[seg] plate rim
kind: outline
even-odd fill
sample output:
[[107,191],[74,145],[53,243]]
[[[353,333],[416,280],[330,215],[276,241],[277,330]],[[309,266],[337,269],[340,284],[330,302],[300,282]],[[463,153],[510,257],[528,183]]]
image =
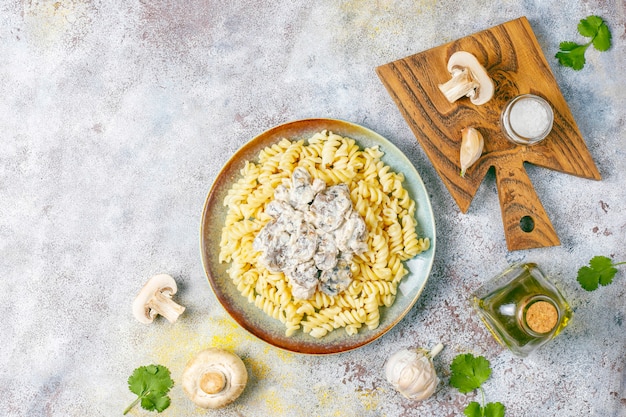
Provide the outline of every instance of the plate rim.
[[[200,222],[200,249],[203,268],[206,278],[217,300],[231,318],[249,333],[265,343],[283,350],[295,353],[318,355],[337,354],[353,350],[373,342],[381,337],[396,326],[410,312],[421,295],[431,274],[435,258],[436,246],[436,227],[434,214],[428,193],[422,178],[415,166],[408,158],[395,144],[385,137],[369,128],[346,120],[331,118],[306,118],[289,121],[272,127],[263,131],[240,146],[226,161],[214,179],[205,199]],[[273,136],[291,127],[300,130],[335,131],[327,125],[343,125],[347,128],[360,131],[373,141],[384,147],[389,146],[393,147],[395,156],[401,158],[403,163],[412,169],[418,182],[416,186],[423,189],[424,202],[419,200],[418,204],[426,204],[428,208],[428,220],[433,236],[428,236],[430,240],[429,257],[424,273],[425,277],[423,282],[409,303],[382,328],[371,330],[362,328],[359,333],[364,331],[375,332],[368,337],[351,339],[353,343],[333,345],[329,348],[323,345],[324,338],[318,339],[311,337],[310,343],[306,343],[306,348],[299,349],[297,344],[289,343],[281,343],[269,337],[264,337],[265,333],[260,331],[248,320],[235,314],[231,311],[234,307],[229,304],[210,270],[211,261],[206,246],[205,231],[207,227],[207,218],[209,209],[217,204],[221,205],[223,201],[216,201],[219,187],[227,173],[232,174],[233,165],[244,164],[250,158],[242,159],[243,154],[255,150],[255,157],[265,145],[256,143]],[[239,176],[239,170],[235,170],[235,177]],[[276,143],[279,139],[275,138],[270,143]],[[353,336],[345,336],[348,342]],[[248,302],[243,297],[241,302]],[[311,125],[319,127],[311,129]],[[416,200],[415,195],[410,196]],[[275,320],[268,316],[269,320]],[[228,184],[233,185],[231,180]]]

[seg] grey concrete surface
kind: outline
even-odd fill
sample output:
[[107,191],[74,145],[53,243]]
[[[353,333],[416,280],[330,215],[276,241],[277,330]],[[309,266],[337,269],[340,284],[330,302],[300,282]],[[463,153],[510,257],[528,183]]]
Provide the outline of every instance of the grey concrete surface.
[[[576,271],[596,254],[626,261],[626,133],[625,122],[626,12],[623,0],[556,1],[410,0],[296,2],[32,0],[0,3],[0,278],[4,286],[0,292],[0,416],[115,416],[134,399],[125,382],[135,367],[155,362],[168,366],[176,383],[170,394],[173,402],[162,416],[461,416],[469,401],[481,401],[479,393],[464,395],[449,386],[449,364],[457,353],[472,352],[490,359],[494,373],[484,387],[486,400],[503,402],[509,416],[617,416],[626,408],[621,376],[626,362],[626,270],[623,266],[612,285],[588,294],[576,284]],[[205,197],[217,173],[233,152],[254,136],[279,123],[310,117],[340,118],[369,127],[395,143],[415,165],[429,191],[436,219],[438,245],[433,271],[422,296],[401,323],[374,343],[347,353],[322,357],[305,356],[281,351],[254,338],[236,324],[216,300],[205,278],[199,252],[199,223]],[[376,75],[375,67],[521,16],[527,16],[602,175],[602,182],[590,181],[531,166],[527,171],[563,243],[558,247],[512,252],[506,250],[493,174],[487,176],[467,214],[461,214]],[[561,335],[529,358],[519,359],[497,344],[473,312],[468,294],[512,262],[537,262],[561,289],[574,309],[574,321]],[[238,352],[250,371],[250,382],[240,400],[221,410],[206,412],[189,403],[179,384],[185,361],[207,346],[218,346]],[[434,361],[442,380],[436,395],[421,403],[406,400],[389,386],[382,371],[387,358],[398,349],[433,345],[441,341],[447,347]],[[177,300],[188,308],[175,325],[160,319],[148,327],[133,320],[130,305],[146,279],[157,273],[170,273],[181,284]],[[588,51],[586,68],[579,72],[560,67],[553,57],[562,40],[583,41],[576,31],[577,22],[592,13],[606,18],[613,33],[613,48],[607,52]],[[129,415],[152,415],[136,408]]]

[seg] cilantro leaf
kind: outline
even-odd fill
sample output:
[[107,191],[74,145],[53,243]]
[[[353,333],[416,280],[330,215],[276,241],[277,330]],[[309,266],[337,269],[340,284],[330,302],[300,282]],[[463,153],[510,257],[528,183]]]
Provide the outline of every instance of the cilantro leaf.
[[598,288],[599,284],[605,286],[610,284],[617,272],[615,266],[625,263],[623,262],[614,264],[609,257],[601,256],[595,256],[590,261],[588,266],[583,266],[578,270],[577,279],[583,289],[589,291],[593,291]]
[[[559,61],[560,64],[564,66],[569,67],[577,71],[583,68],[586,61],[584,54],[589,45],[579,45],[575,44],[576,46],[571,49],[559,51],[555,56]],[[571,44],[566,47],[571,47]]]
[[484,412],[483,416],[486,417],[504,417],[505,415],[505,409],[504,405],[499,402],[494,402],[496,403],[491,402],[493,403],[488,403],[484,408]]
[[491,375],[490,362],[483,356],[476,357],[469,353],[465,354],[457,355],[451,363],[451,372],[450,384],[458,389],[462,393],[468,393],[480,387]]
[[568,52],[584,46],[579,44],[575,42],[570,42],[566,41],[560,43],[560,47],[561,51]]
[[483,412],[482,408],[478,402],[474,401],[473,400],[464,410],[464,412],[465,416],[470,417],[481,417],[483,416]]
[[600,26],[604,23],[603,19],[597,16],[592,15],[580,21],[577,28],[580,34],[585,37],[593,38],[597,33]]
[[588,291],[593,291],[597,289],[599,284],[599,278],[596,273],[591,267],[587,266],[583,266],[578,270],[577,279],[582,288]]
[[485,407],[481,407],[479,403],[475,401],[473,401],[465,408],[464,412],[465,416],[470,417],[505,417],[505,407],[499,402],[486,404]]
[[127,414],[131,408],[140,402],[142,407],[147,410],[160,412],[166,409],[170,404],[170,399],[167,395],[174,383],[171,378],[170,371],[165,367],[161,365],[150,365],[136,368],[128,380],[129,390],[139,397],[125,409],[123,414]]
[[141,399],[141,407],[149,411],[154,411],[161,412],[169,407],[171,401],[169,397],[166,393],[160,392],[150,391],[150,393],[145,396]]
[[607,24],[601,17],[593,15],[579,21],[577,28],[579,33],[583,36],[591,39],[589,42],[581,45],[574,42],[560,42],[560,49],[555,56],[561,65],[571,68],[575,70],[579,70],[583,68],[586,62],[585,53],[589,46],[592,45],[599,51],[605,51],[609,49],[611,45],[611,33]]
[[603,23],[598,29],[597,35],[593,39],[593,44],[595,48],[599,51],[604,51],[608,50],[611,46],[611,40],[612,38],[611,33],[606,23]]

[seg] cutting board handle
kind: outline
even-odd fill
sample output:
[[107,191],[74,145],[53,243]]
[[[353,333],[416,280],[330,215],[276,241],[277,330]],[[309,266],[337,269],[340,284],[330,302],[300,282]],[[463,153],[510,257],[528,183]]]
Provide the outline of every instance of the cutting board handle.
[[510,251],[560,245],[559,239],[537,195],[521,161],[519,163],[503,164],[496,166],[496,179],[507,246]]

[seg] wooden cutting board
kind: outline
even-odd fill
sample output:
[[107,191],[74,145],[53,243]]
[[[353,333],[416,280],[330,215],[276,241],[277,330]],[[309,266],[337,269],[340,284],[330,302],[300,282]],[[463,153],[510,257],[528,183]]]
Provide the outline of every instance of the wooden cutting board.
[[[467,212],[471,202],[489,168],[494,167],[507,247],[509,251],[560,245],[560,240],[524,168],[525,162],[577,176],[597,180],[601,178],[568,106],[560,90],[527,19],[522,17],[449,43],[378,67],[376,71],[444,183],[463,213]],[[500,128],[500,113],[511,98],[523,93],[530,93],[543,97],[552,105],[555,117],[552,131],[544,141],[532,146],[515,145],[506,139]],[[471,52],[487,70],[495,84],[494,97],[484,105],[476,106],[465,96],[451,105],[437,87],[451,78],[447,70],[448,57],[457,50]],[[481,158],[461,178],[459,160],[462,129],[469,126],[477,128],[483,134],[485,145]],[[551,190],[560,195],[564,190]]]

